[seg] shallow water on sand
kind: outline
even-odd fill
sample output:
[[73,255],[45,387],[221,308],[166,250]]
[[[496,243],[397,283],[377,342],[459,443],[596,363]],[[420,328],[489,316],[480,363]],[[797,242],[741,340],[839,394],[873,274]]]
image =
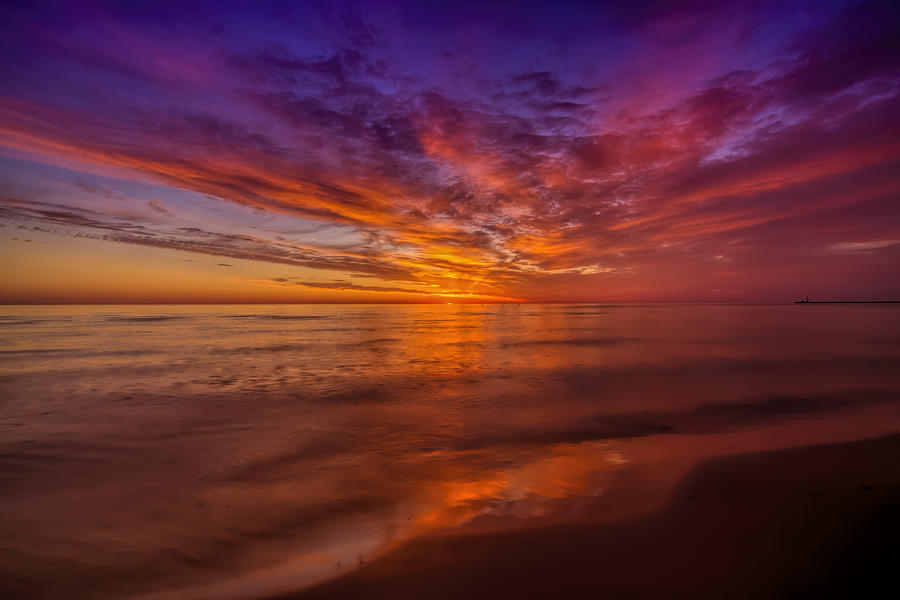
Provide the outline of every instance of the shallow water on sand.
[[900,307],[887,305],[745,306],[492,305],[308,306],[159,306],[3,307],[0,311],[0,555],[0,585],[20,597],[113,598],[250,598],[299,587],[342,573],[409,538],[438,530],[522,526],[561,520],[608,519],[659,505],[686,469],[706,457],[787,446],[862,438],[896,431],[900,418]]

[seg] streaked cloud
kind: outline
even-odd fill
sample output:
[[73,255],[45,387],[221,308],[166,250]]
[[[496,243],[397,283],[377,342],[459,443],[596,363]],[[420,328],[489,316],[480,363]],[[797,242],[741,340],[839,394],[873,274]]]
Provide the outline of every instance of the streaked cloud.
[[[390,3],[274,4],[251,15],[225,2],[217,11],[172,6],[153,14],[102,2],[89,9],[38,7],[10,10],[0,68],[8,89],[0,100],[0,129],[9,159],[62,167],[79,174],[67,188],[4,169],[8,184],[0,216],[6,222],[101,240],[330,271],[320,286],[353,290],[349,275],[378,277],[368,290],[432,287],[454,294],[547,300],[632,299],[702,299],[729,293],[752,299],[793,296],[795,283],[831,293],[849,285],[873,294],[900,293],[881,284],[898,263],[889,243],[900,228],[900,53],[896,40],[899,13],[890,2],[836,3],[811,14],[799,3],[650,4],[640,10],[581,7],[579,12],[524,5],[512,21],[485,10]],[[135,192],[130,182],[172,190],[174,200]],[[859,263],[876,250],[891,252],[860,274]],[[116,45],[96,43],[106,34]]]
[[870,252],[900,244],[900,240],[877,240],[879,241],[857,242],[839,242],[830,245],[830,249],[836,252]]

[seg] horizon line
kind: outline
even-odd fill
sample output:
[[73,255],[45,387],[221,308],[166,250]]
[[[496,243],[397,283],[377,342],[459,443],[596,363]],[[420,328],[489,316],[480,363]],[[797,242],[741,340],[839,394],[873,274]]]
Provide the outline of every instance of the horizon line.
[[[234,302],[162,302],[158,301],[108,302],[101,301],[91,302],[0,302],[0,306],[196,306],[241,305],[283,306],[298,305],[501,305],[542,304],[703,304],[730,305],[787,305],[800,303],[793,300],[752,300],[736,301],[714,300],[649,300],[537,300],[504,302],[496,301],[487,301],[483,302],[469,301],[405,302],[401,301],[361,302],[348,301],[340,302]],[[809,304],[820,303],[900,303],[900,300],[819,301],[808,301]]]

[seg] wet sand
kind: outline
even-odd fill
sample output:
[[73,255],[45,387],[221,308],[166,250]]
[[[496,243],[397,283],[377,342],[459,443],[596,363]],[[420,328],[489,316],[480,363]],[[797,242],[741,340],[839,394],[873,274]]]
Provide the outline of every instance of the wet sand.
[[432,535],[411,541],[345,575],[302,592],[278,596],[279,600],[302,600],[342,598],[799,598],[894,596],[898,586],[894,572],[900,558],[900,434],[869,440],[746,454],[709,460],[692,470],[674,490],[661,510],[615,522],[582,522],[487,533]]

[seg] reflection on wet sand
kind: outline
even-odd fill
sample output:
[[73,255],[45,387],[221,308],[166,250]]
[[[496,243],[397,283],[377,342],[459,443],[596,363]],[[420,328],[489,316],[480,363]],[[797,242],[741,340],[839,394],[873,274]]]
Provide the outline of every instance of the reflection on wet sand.
[[462,536],[435,535],[418,538],[341,578],[281,598],[304,600],[339,598],[581,598],[585,597],[719,599],[877,597],[895,586],[895,568],[900,555],[895,540],[900,531],[900,472],[895,461],[900,449],[900,435],[876,439],[747,454],[707,461],[691,472],[657,510],[630,518],[604,522],[558,523]]
[[687,306],[645,307],[545,306],[241,307],[85,307],[7,308],[0,328],[2,407],[0,526],[8,533],[1,545],[0,578],[20,598],[253,598],[293,590],[355,571],[415,539],[436,535],[480,536],[567,523],[609,523],[650,514],[664,506],[683,477],[700,462],[719,456],[867,438],[893,432],[900,417],[900,315],[893,306],[823,307],[819,313],[790,306]]

